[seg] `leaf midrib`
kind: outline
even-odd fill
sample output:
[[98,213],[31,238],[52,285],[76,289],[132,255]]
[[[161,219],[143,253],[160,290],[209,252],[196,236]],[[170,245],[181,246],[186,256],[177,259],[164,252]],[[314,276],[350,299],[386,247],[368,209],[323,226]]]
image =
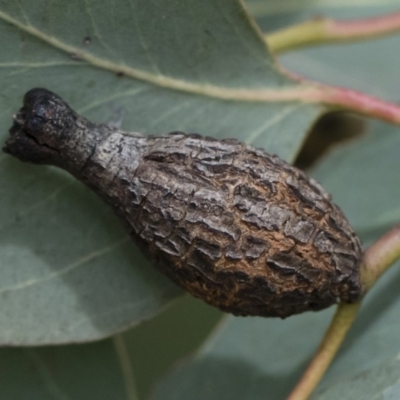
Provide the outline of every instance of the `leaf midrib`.
[[40,40],[80,60],[85,61],[94,67],[101,69],[106,70],[132,78],[150,83],[156,86],[193,94],[225,100],[251,102],[277,102],[304,101],[309,95],[315,91],[315,87],[311,85],[300,84],[293,82],[293,85],[276,89],[254,89],[234,88],[234,89],[208,84],[199,84],[184,80],[174,78],[164,75],[151,73],[122,64],[116,63],[94,55],[90,53],[66,43],[53,36],[47,34],[31,25],[24,24],[2,11],[0,11],[0,19],[31,35]]

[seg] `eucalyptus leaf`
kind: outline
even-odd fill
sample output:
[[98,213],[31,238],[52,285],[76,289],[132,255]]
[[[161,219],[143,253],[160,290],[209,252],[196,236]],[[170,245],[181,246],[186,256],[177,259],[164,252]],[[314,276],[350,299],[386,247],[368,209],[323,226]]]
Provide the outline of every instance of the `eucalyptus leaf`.
[[400,34],[363,42],[345,44],[329,45],[322,47],[306,48],[281,55],[280,60],[285,67],[292,71],[309,78],[322,82],[356,90],[390,101],[399,102],[400,98],[397,88],[393,84],[398,78],[398,73],[396,67],[400,61],[400,55],[395,51],[400,45]]
[[133,391],[131,377],[128,370],[124,371],[124,366],[116,348],[120,347],[120,338],[114,340],[108,340],[93,344],[62,346],[23,348],[8,348],[0,349],[0,366],[2,373],[0,381],[0,396],[4,399],[33,400],[66,400],[70,399],[79,400],[95,399],[102,400],[125,400],[129,398],[127,394]]
[[303,22],[308,19],[324,16],[328,16],[333,18],[356,19],[375,16],[380,14],[398,11],[398,2],[395,0],[370,0],[366,1],[352,0],[281,0],[277,2],[266,0],[246,0],[250,13],[262,24],[264,29],[268,32],[283,28],[289,25]]
[[276,400],[284,399],[300,375],[310,355],[317,345],[332,314],[332,309],[317,313],[308,313],[283,320],[273,319],[227,317],[216,333],[205,344],[195,358],[173,370],[168,376],[157,385],[152,400],[179,400],[184,399],[233,400],[244,399],[259,400],[269,398]]
[[314,400],[358,399],[371,399],[394,400],[398,399],[400,395],[400,361],[398,358],[386,362],[356,376],[352,376],[346,379],[337,382],[327,389],[311,397]]
[[[397,88],[393,83],[398,80],[398,71],[396,67],[400,61],[400,54],[396,50],[400,45],[400,36],[397,31],[384,37],[373,38],[363,41],[347,42],[302,48],[279,55],[279,61],[289,70],[302,76],[326,83],[362,91],[371,95],[398,102],[400,99]],[[318,17],[326,17],[345,21],[380,16],[399,11],[399,2],[391,0],[361,2],[357,0],[341,0],[337,1],[327,0],[282,0],[278,2],[274,2],[259,0],[247,0],[250,11],[256,19],[262,30],[267,33]]]
[[[334,199],[341,207],[351,224],[362,239],[367,243],[389,229],[400,220],[400,189],[399,180],[400,160],[398,156],[400,145],[400,131],[398,127],[378,122],[370,122],[367,135],[360,140],[355,140],[333,152],[313,170],[313,177],[322,182],[327,190],[335,195]],[[358,190],[350,190],[355,187]]]
[[[47,1],[43,0],[13,2],[2,0],[0,4],[0,32],[1,140],[5,141],[12,114],[19,109],[23,92],[35,86],[45,87],[61,95],[78,111],[94,121],[120,124],[127,130],[154,133],[182,130],[218,137],[234,137],[265,148],[289,160],[294,158],[310,125],[321,111],[318,107],[292,101],[277,103],[252,100],[253,91],[262,90],[277,94],[282,90],[294,90],[299,86],[281,73],[253,22],[238,0],[210,0],[199,2],[195,0],[118,0],[108,3],[98,0]],[[150,317],[180,292],[146,262],[110,213],[93,195],[66,176],[52,169],[20,164],[4,154],[0,160],[1,197],[0,218],[0,343],[18,345],[74,342],[98,339],[134,325]]]

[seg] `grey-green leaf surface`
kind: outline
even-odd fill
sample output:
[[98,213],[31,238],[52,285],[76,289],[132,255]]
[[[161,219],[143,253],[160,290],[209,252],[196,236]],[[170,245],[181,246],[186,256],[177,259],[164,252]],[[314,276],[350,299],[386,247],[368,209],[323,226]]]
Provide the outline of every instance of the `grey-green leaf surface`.
[[326,390],[312,397],[315,400],[360,399],[368,399],[395,400],[400,397],[400,361],[397,357],[396,359],[387,361],[367,371],[340,381],[330,387]]
[[[308,313],[283,320],[228,317],[192,361],[173,371],[157,386],[153,398],[159,400],[202,399],[248,399],[255,400],[269,398],[280,400],[286,397],[306,366],[316,348],[328,324],[334,310],[329,309],[319,313]],[[400,299],[397,292],[400,284],[399,262],[382,277],[365,299],[360,314],[333,364],[321,383],[313,399],[318,400],[327,399],[392,398],[398,391],[398,362],[396,358],[400,353],[400,318]],[[398,152],[400,137],[398,128],[375,122],[370,127],[370,133],[365,137],[336,150],[315,170],[314,175],[333,195],[335,201],[340,205],[365,241],[376,239],[382,231],[398,221],[398,207],[400,195],[399,177],[400,163]],[[368,385],[363,386],[364,377],[368,377]],[[345,387],[350,388],[347,392],[341,389]]]
[[[378,122],[370,122],[368,126],[368,134],[361,140],[356,140],[336,151],[332,151],[330,155],[314,169],[313,176],[318,180],[324,183],[324,187],[335,195],[335,199],[348,217],[352,225],[364,242],[369,242],[392,227],[400,218],[400,189],[399,180],[400,160],[399,156],[400,140],[400,130],[396,127]],[[358,188],[352,191],[351,188]]]
[[0,398],[8,400],[92,400],[134,400],[145,399],[148,391],[154,382],[168,366],[180,356],[193,351],[204,338],[222,312],[188,296],[182,296],[156,317],[136,328],[99,342],[91,343],[40,347],[0,348]]
[[[11,1],[1,0],[0,5],[0,85],[1,89],[0,140],[5,141],[12,116],[20,106],[23,93],[34,86],[45,87],[63,96],[77,111],[98,122],[120,123],[127,130],[155,133],[182,130],[218,137],[234,137],[265,148],[289,160],[293,159],[310,125],[320,112],[319,108],[298,102],[264,103],[238,97],[229,101],[218,95],[239,89],[239,94],[264,89],[274,93],[298,87],[279,72],[258,31],[239,1],[233,0],[145,0],[118,0],[107,2],[97,0]],[[98,339],[132,326],[153,315],[180,291],[156,272],[139,254],[108,209],[97,201],[91,193],[69,177],[53,169],[24,165],[3,154],[0,159],[1,178],[0,216],[0,343],[18,345],[77,342]]]
[[117,355],[123,356],[121,349],[115,350],[121,345],[116,341],[108,340],[93,344],[26,348],[9,348],[0,350],[1,362],[0,396],[4,399],[33,400],[85,400],[90,399],[107,400],[112,399],[119,400],[134,399],[127,394],[133,392],[133,381],[128,369]]
[[[398,102],[400,98],[396,86],[392,83],[398,79],[398,71],[396,67],[400,61],[400,53],[394,50],[400,47],[400,34],[396,32],[389,36],[348,43],[303,48],[280,55],[279,60],[287,69],[309,78],[322,82],[362,91],[371,95]],[[323,16],[341,20],[358,19],[383,15],[400,10],[400,3],[396,0],[373,0],[369,1],[347,0],[334,1],[330,0],[301,0],[297,1],[285,0],[274,2],[255,0],[248,0],[249,8],[264,32],[269,32],[302,22],[314,17]]]
[[399,4],[397,0],[308,0],[282,0],[278,2],[262,0],[246,0],[250,13],[261,22],[265,22],[265,29],[267,32],[283,28],[288,25],[303,22],[308,19],[321,16],[328,16],[336,18],[354,19],[388,13],[398,10]]
[[192,362],[182,365],[171,373],[156,388],[151,400],[181,400],[185,399],[230,400],[243,399],[256,400],[268,398],[276,400],[283,399],[299,375],[309,355],[315,347],[332,312],[329,310],[321,313],[315,313],[292,317],[286,320],[254,318],[243,318],[227,317],[220,328],[205,345],[197,356]]

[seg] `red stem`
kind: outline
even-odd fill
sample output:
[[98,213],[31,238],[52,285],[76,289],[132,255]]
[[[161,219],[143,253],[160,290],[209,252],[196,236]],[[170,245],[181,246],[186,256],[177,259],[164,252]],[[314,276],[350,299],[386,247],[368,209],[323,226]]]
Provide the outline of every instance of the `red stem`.
[[360,114],[377,118],[389,122],[400,125],[400,106],[394,103],[388,102],[378,98],[370,96],[361,92],[350,90],[350,89],[321,84],[317,84],[315,91],[307,93],[306,100],[313,102],[321,103],[332,107],[355,112]]

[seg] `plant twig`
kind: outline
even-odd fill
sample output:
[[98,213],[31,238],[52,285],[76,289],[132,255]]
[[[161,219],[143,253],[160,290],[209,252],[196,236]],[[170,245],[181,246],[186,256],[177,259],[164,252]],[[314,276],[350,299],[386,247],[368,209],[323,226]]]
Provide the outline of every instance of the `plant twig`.
[[362,280],[365,286],[368,291],[384,272],[396,261],[400,258],[400,222],[366,250],[364,257],[364,262],[361,269],[362,276]]
[[[316,387],[335,356],[345,338],[355,319],[361,302],[353,304],[340,304],[320,345],[311,362],[299,382],[289,396],[287,400],[306,400]],[[400,222],[365,251],[361,268],[361,277],[364,287],[364,291],[367,292],[387,269],[396,261],[400,258]]]
[[359,302],[354,304],[340,304],[322,341],[310,364],[295,388],[288,397],[288,400],[306,400],[316,387],[334,358],[354,320],[360,306]]
[[374,117],[381,120],[399,125],[400,125],[400,105],[393,103],[356,91],[345,88],[315,83],[314,81],[315,89],[316,90],[305,93],[304,100],[310,102],[323,104],[329,107],[336,109],[353,112],[370,117]]
[[266,35],[266,41],[271,51],[277,53],[281,53],[301,47],[353,41],[365,40],[391,34],[400,30],[400,12],[397,12],[377,17],[342,21],[323,17],[314,19],[276,31],[270,34]]

